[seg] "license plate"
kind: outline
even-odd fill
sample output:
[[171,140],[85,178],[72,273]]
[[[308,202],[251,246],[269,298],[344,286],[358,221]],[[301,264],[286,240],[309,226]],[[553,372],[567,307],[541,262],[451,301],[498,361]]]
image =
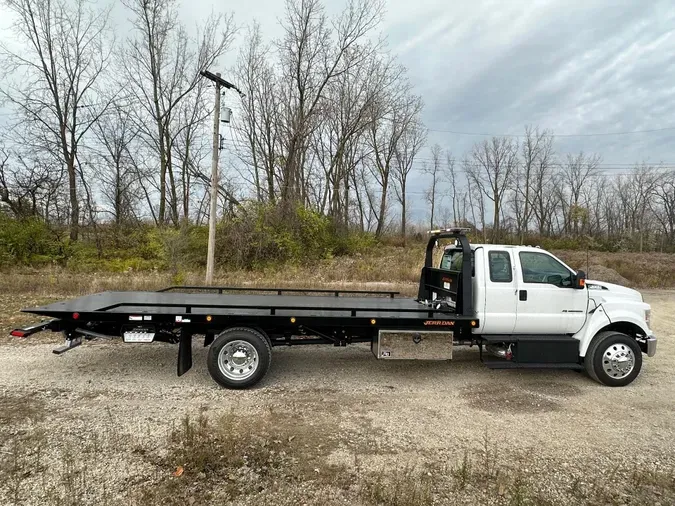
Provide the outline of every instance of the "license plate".
[[155,332],[125,332],[123,335],[124,343],[149,343],[154,340]]

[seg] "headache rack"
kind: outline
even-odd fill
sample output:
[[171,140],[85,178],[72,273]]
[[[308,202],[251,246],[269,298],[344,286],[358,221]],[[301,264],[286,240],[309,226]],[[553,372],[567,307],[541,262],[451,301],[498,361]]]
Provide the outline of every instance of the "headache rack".
[[[468,238],[465,234],[467,229],[461,228],[450,228],[442,230],[434,230],[429,232],[430,236],[426,247],[425,264],[421,271],[417,300],[427,302],[431,304],[435,301],[449,298],[454,305],[455,313],[459,316],[474,318],[474,313],[471,278],[471,250]],[[455,239],[458,247],[462,250],[462,265],[460,270],[441,269],[434,267],[433,252],[439,239]]]

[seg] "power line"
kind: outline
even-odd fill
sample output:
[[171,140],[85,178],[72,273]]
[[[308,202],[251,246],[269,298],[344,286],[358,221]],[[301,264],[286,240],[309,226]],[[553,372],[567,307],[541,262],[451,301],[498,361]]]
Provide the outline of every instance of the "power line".
[[[642,166],[643,162],[601,162],[594,165],[597,167],[622,167],[632,168],[636,166]],[[675,162],[666,162],[660,161],[656,162],[646,163],[647,166],[652,166],[656,168],[664,166],[675,166]],[[413,163],[422,162],[428,162],[433,163],[434,159],[423,157],[415,157]],[[463,161],[458,159],[454,159],[455,167],[460,167],[464,165]],[[446,166],[446,159],[441,159],[440,161],[441,165]],[[472,166],[477,166],[480,164],[471,163]]]
[[[550,137],[589,137],[604,136],[627,135],[645,133],[651,133],[675,130],[675,127],[666,127],[662,128],[629,131],[609,132],[588,133],[572,134],[560,134],[550,133]],[[449,133],[458,135],[477,136],[500,137],[512,137],[519,138],[528,136],[524,134],[502,134],[490,133],[468,132],[449,130],[427,128],[428,131],[432,132]]]
[[[231,127],[231,129],[234,133],[233,137],[224,139],[224,142],[234,148],[250,149],[250,146],[243,139],[235,138],[240,135],[237,129]],[[597,167],[620,167],[622,166],[630,168],[637,166],[641,166],[643,162],[601,162],[596,164]],[[667,162],[659,161],[646,164],[658,168],[665,168],[668,166],[675,166],[675,162]],[[415,157],[414,162],[433,162],[434,160],[428,157]],[[456,158],[453,160],[459,165],[463,165],[462,161]],[[444,166],[446,162],[445,157],[441,157],[441,162]],[[473,166],[478,166],[475,164],[470,164]]]

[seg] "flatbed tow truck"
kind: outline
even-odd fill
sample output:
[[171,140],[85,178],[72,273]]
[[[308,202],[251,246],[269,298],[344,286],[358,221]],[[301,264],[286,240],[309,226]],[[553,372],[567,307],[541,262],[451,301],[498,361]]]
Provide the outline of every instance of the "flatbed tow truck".
[[[12,331],[10,335],[23,338],[44,330],[64,333],[65,344],[53,351],[59,355],[82,344],[84,340],[121,338],[128,343],[168,342],[178,344],[177,374],[181,376],[192,367],[192,338],[201,334],[208,349],[207,366],[214,381],[227,388],[245,388],[260,382],[270,367],[273,347],[318,344],[344,345],[367,342],[378,359],[410,359],[451,360],[454,345],[478,346],[480,360],[489,368],[558,368],[586,370],[592,378],[611,387],[630,384],[640,372],[643,354],[654,355],[657,341],[649,329],[650,308],[635,290],[605,283],[586,281],[583,271],[575,272],[553,256],[537,248],[470,244],[463,228],[431,231],[416,298],[402,298],[398,292],[376,291],[222,287],[171,287],[155,292],[104,292],[22,311],[52,318],[38,324]],[[433,266],[433,252],[444,238],[454,242],[444,249],[440,267]]]

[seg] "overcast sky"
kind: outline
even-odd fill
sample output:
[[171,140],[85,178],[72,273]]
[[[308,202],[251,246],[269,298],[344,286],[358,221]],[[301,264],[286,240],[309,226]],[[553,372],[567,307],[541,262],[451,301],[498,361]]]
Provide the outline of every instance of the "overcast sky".
[[[622,135],[556,137],[556,151],[562,154],[581,150],[601,153],[607,171],[638,161],[675,163],[675,2],[671,0],[455,0],[451,2],[434,0],[389,0],[383,30],[391,49],[408,69],[411,80],[425,101],[424,120],[430,131],[430,144],[436,142],[459,157],[475,142],[485,137],[438,131],[496,134],[521,134],[526,123],[548,128],[560,135],[593,134],[674,128],[670,130]],[[278,19],[283,13],[283,2],[279,0],[248,0],[236,3],[211,0],[190,0],[181,7],[187,25],[193,24],[213,10],[231,10],[239,27],[257,19],[270,39],[280,33]],[[124,33],[125,13],[116,12],[115,19],[119,26],[118,36]],[[5,12],[0,7],[0,25],[7,26]],[[333,0],[329,12],[340,10],[341,3]]]

